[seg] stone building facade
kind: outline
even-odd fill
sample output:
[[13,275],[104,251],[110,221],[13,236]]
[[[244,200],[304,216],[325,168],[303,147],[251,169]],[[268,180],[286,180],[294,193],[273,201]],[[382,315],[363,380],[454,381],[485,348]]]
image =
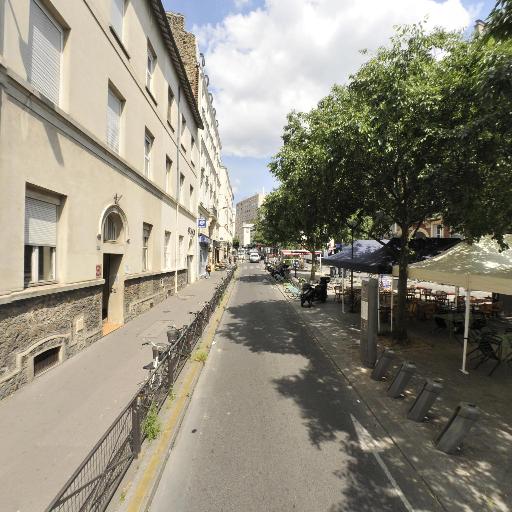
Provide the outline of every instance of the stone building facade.
[[257,220],[258,210],[263,203],[265,195],[260,192],[241,201],[236,204],[235,235],[240,241],[241,246],[249,245],[253,242],[250,234],[254,224]]
[[153,0],[108,1],[18,0],[0,12],[0,229],[10,248],[0,254],[0,399],[164,299],[197,278],[197,209],[199,162],[198,131],[203,125],[194,92],[161,3]]
[[233,236],[233,196],[228,171],[222,164],[221,154],[222,146],[213,95],[209,88],[209,78],[206,72],[206,65],[204,56],[198,53],[195,35],[186,31],[184,26],[185,20],[181,14],[168,12],[167,16],[172,29],[193,90],[198,102],[198,108],[202,118],[203,129],[199,131],[199,140],[198,144],[200,167],[198,180],[199,196],[198,213],[202,223],[198,228],[198,272],[200,276],[204,275],[208,261],[212,266],[227,259]]

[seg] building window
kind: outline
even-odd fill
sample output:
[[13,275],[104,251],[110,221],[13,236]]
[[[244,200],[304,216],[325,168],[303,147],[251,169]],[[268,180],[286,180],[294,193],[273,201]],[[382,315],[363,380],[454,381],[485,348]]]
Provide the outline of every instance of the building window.
[[149,178],[151,173],[151,152],[154,140],[154,139],[150,132],[146,129],[145,133],[144,146],[144,172],[145,176]]
[[191,160],[191,164],[195,167],[195,161],[194,163],[195,155],[195,139],[192,135],[191,138],[191,152],[190,156]]
[[63,46],[63,30],[50,14],[34,0],[31,3],[30,29],[31,33],[31,58],[29,80],[32,85],[42,94],[54,103],[59,105],[59,98],[61,74],[61,58]]
[[435,237],[440,238],[442,238],[443,234],[443,227],[441,224],[437,224],[435,227]]
[[171,232],[167,231],[165,231],[164,238],[164,263],[165,269],[169,270],[171,267]]
[[24,261],[24,277],[25,285],[49,281],[54,281],[56,277],[56,253],[57,231],[57,211],[58,205],[53,202],[47,202],[27,196],[25,207],[25,238]]
[[111,87],[108,87],[108,94],[107,117],[107,144],[111,149],[119,154],[120,140],[121,112],[122,112],[122,101]]
[[189,189],[190,205],[190,210],[193,211],[194,201],[194,188],[191,184]]
[[172,189],[172,184],[171,179],[172,181],[172,160],[168,157],[166,157],[166,166],[165,187],[165,191],[170,194]]
[[185,176],[181,173],[180,172],[179,189],[179,195],[178,200],[182,200],[183,195],[183,189],[185,178]]
[[123,25],[125,10],[125,0],[112,0],[112,15],[111,22],[112,26],[120,40],[122,41],[123,31]]
[[149,260],[149,243],[152,226],[149,224],[143,222],[143,239],[142,262],[142,271],[146,271],[150,269]]
[[187,126],[185,118],[182,113],[181,118],[181,129],[180,133],[181,139],[180,144],[183,151],[186,152],[186,143],[185,139],[186,133],[186,128]]
[[152,48],[148,40],[147,55],[147,59],[146,82],[146,86],[149,91],[153,93],[153,78],[156,62],[156,57],[155,53]]
[[174,130],[173,125],[173,116],[174,104],[175,100],[174,95],[170,87],[168,87],[168,97],[167,116],[167,120],[172,129]]
[[184,253],[183,248],[184,242],[184,238],[183,236],[179,236],[178,255],[179,267],[182,267],[184,264]]
[[104,222],[103,229],[103,241],[113,243],[118,241],[122,232],[123,228],[123,222],[119,214],[115,212],[109,213]]

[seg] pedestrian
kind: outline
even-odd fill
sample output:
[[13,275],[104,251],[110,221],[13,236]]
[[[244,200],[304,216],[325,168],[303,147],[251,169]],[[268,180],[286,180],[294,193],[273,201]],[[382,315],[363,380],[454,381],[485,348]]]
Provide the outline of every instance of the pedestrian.
[[206,277],[207,279],[210,278],[211,272],[211,267],[210,263],[207,263],[206,268]]

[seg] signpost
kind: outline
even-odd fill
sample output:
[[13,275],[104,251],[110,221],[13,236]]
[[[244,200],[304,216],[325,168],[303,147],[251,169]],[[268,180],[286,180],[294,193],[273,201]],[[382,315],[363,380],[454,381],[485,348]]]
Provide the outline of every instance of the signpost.
[[378,280],[373,278],[362,279],[361,294],[361,326],[360,349],[360,354],[363,365],[372,369],[375,365],[377,357],[377,330],[378,308],[377,304],[378,292]]
[[204,218],[198,218],[198,227],[201,228],[206,228],[207,226],[206,219]]

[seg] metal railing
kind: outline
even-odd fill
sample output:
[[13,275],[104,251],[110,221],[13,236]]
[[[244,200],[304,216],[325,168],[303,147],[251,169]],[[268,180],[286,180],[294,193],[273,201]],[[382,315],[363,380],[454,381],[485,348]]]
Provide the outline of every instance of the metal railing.
[[168,396],[172,387],[199,340],[213,313],[220,302],[226,289],[237,267],[228,270],[226,276],[216,288],[213,296],[196,315],[189,325],[177,330],[167,332],[171,346],[164,354],[157,368],[150,373],[147,379],[130,402],[118,416],[108,430],[96,444],[48,507],[45,512],[101,512],[105,510],[132,461],[137,458],[145,437],[143,425],[152,406],[160,409]]

